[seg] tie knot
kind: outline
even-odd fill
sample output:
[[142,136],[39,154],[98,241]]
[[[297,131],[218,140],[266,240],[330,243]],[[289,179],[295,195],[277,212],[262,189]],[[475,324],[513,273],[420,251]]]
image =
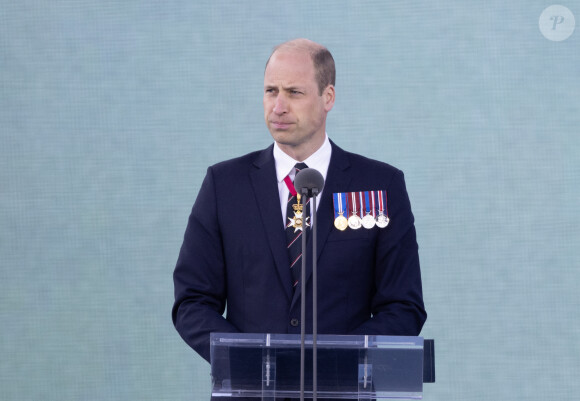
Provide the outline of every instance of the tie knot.
[[308,168],[308,167],[304,162],[300,162],[300,163],[295,164],[295,166],[294,166],[296,170],[296,172],[297,172],[303,169]]

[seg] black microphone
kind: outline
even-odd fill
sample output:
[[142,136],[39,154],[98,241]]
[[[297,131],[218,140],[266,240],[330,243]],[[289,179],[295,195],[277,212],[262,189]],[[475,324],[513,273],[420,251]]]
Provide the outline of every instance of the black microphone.
[[301,170],[297,173],[294,181],[294,185],[297,192],[309,198],[316,196],[321,192],[324,186],[324,179],[321,173],[315,169],[311,168],[306,168]]

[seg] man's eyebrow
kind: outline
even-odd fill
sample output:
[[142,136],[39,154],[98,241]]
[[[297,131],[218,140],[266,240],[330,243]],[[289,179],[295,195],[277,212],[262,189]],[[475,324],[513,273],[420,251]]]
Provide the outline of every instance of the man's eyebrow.
[[[295,92],[293,91],[301,92],[305,92],[306,90],[307,89],[303,86],[297,85],[288,85],[290,86],[285,86],[281,87],[281,90],[285,92]],[[277,89],[279,88],[277,87],[276,87]]]
[[297,85],[281,86],[274,84],[265,84],[264,86],[264,90],[269,90],[274,89],[278,91],[291,92],[295,91],[300,92],[305,92],[306,88],[303,86]]
[[287,92],[294,91],[303,91],[306,89],[302,87],[295,85],[288,86],[284,86],[280,88],[278,85],[272,84],[266,84],[265,86],[264,84],[264,89],[280,89]]

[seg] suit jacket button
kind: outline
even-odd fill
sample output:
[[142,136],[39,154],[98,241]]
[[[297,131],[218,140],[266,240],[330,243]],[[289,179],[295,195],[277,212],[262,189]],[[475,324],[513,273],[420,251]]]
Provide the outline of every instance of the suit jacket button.
[[292,326],[297,327],[299,324],[299,320],[295,318],[293,318],[290,323]]

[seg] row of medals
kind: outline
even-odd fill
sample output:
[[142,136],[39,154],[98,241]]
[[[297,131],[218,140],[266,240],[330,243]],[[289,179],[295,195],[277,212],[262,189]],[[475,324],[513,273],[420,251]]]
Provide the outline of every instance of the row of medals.
[[355,230],[359,229],[363,227],[367,229],[372,229],[375,225],[380,228],[385,228],[389,223],[389,218],[380,210],[379,213],[376,217],[371,214],[367,214],[361,218],[358,214],[354,214],[347,218],[342,213],[337,217],[335,219],[334,224],[337,229],[342,231],[346,230],[347,227]]
[[[348,219],[343,214],[343,212],[338,212],[341,214],[335,219],[334,224],[337,229],[343,231],[349,228],[356,230],[361,228],[372,229],[375,225],[380,228],[386,228],[390,221],[387,215],[384,214],[383,211],[379,211],[379,213],[376,217],[369,213],[362,217],[362,218],[356,214],[351,215]],[[300,195],[297,195],[297,204],[292,205],[294,212],[294,219],[288,217],[293,228],[295,228],[295,232],[299,230],[303,230],[303,225],[309,226],[309,217],[303,222],[303,206],[300,202]]]

